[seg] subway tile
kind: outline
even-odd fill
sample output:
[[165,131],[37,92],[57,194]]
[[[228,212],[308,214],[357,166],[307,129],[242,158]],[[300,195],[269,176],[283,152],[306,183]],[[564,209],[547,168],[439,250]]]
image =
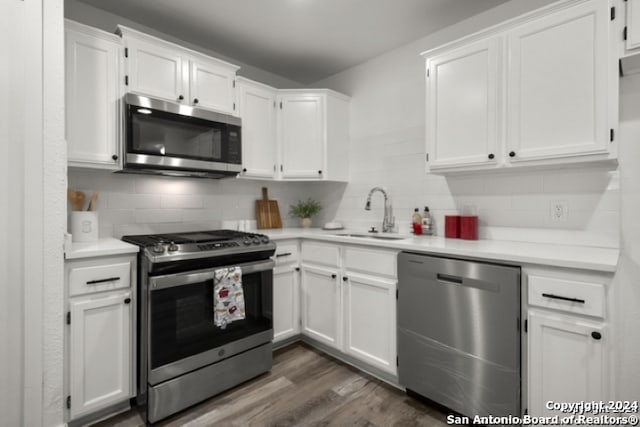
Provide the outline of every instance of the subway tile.
[[605,191],[608,187],[611,180],[616,178],[613,177],[606,171],[596,169],[587,171],[579,170],[574,170],[551,172],[544,175],[543,182],[543,191],[546,193],[597,193]]
[[218,184],[217,180],[206,179],[188,178],[161,176],[155,176],[137,175],[135,179],[135,189],[136,193],[145,194],[183,194],[187,195],[192,194],[205,194],[214,192]]
[[203,197],[200,195],[167,194],[166,194],[161,196],[161,208],[166,209],[176,209],[180,208],[187,209],[201,209],[203,206]]
[[446,180],[449,191],[455,196],[460,195],[484,194],[485,183],[484,180],[480,179],[476,177],[470,177],[467,176],[463,177],[447,177]]
[[503,174],[479,177],[478,179],[484,181],[484,189],[487,194],[521,194],[540,193],[543,189],[543,173],[538,173],[536,174],[515,174],[511,175]]
[[106,195],[107,197],[107,206],[109,210],[120,209],[146,209],[161,208],[161,196],[157,194],[132,194],[110,193]]
[[221,216],[221,209],[186,209],[182,211],[182,220],[187,222],[204,221],[211,221],[218,220]]
[[159,223],[178,222],[182,221],[182,210],[178,209],[136,209],[135,212],[135,223],[146,223],[150,224],[155,223]]
[[133,209],[106,209],[99,211],[99,224],[108,224],[112,225],[117,224],[126,224],[135,222],[135,215]]

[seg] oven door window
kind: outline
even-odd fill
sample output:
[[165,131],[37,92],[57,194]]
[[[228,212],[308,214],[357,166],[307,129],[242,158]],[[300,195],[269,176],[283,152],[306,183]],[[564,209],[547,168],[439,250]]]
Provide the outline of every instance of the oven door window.
[[252,335],[272,329],[272,280],[270,274],[263,272],[242,275],[246,319],[233,321],[224,328],[217,327],[214,322],[213,281],[209,280],[197,283],[150,291],[150,357],[151,369],[157,368]]
[[128,142],[128,151],[133,153],[191,159],[207,161],[224,162],[227,150],[225,146],[228,135],[227,125],[192,117],[182,116],[157,110],[129,105]]

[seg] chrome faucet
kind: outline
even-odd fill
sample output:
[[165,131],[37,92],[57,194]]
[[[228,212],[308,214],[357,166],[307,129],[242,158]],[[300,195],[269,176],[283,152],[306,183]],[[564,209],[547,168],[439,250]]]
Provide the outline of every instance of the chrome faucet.
[[395,219],[392,215],[392,209],[390,201],[387,194],[385,190],[380,187],[375,187],[370,190],[366,201],[365,210],[371,210],[371,198],[373,193],[377,191],[381,192],[384,197],[384,213],[382,227],[382,232],[394,232],[395,223],[394,225]]

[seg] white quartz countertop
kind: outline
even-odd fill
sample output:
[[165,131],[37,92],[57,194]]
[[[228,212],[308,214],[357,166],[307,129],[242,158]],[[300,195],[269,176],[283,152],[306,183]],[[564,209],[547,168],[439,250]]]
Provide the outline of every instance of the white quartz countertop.
[[95,242],[90,242],[82,243],[76,242],[72,243],[70,249],[65,252],[65,259],[77,259],[102,256],[112,255],[131,254],[136,253],[140,250],[138,246],[113,238],[102,238]]
[[619,249],[602,247],[509,241],[485,240],[472,241],[446,238],[439,236],[392,235],[403,238],[398,240],[388,240],[360,237],[340,236],[340,234],[367,234],[366,232],[350,230],[333,230],[289,228],[274,230],[259,230],[259,232],[268,235],[273,241],[296,238],[310,239],[338,243],[356,244],[432,254],[478,259],[521,264],[536,264],[540,265],[582,269],[606,272],[615,272],[618,261]]

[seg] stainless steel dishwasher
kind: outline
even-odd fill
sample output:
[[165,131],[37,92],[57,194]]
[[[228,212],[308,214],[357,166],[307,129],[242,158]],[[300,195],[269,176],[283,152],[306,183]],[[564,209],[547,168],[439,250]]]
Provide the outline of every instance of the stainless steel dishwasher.
[[458,413],[468,416],[496,416],[521,415],[520,322],[520,268],[487,263],[452,259],[405,252],[398,254],[398,371],[400,384],[409,391],[425,397]]

